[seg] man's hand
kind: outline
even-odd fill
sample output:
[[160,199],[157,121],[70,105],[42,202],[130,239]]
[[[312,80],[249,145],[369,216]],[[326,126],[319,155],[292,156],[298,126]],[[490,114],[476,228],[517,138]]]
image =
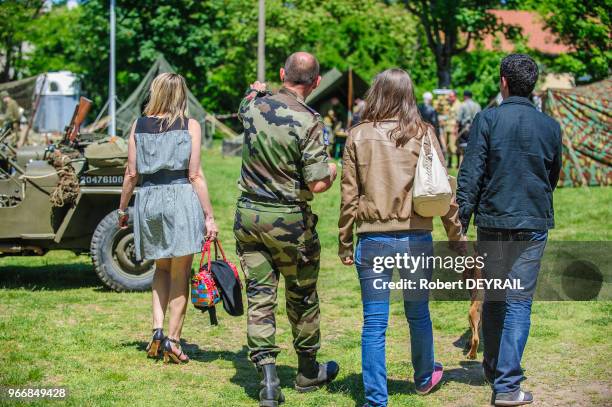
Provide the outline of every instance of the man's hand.
[[332,185],[337,175],[336,163],[328,163],[329,170],[330,174],[329,176],[322,180],[315,181],[308,183],[308,187],[312,193],[321,193],[327,191]]
[[354,260],[353,256],[349,256],[341,258],[341,262],[346,266],[350,266],[354,264]]

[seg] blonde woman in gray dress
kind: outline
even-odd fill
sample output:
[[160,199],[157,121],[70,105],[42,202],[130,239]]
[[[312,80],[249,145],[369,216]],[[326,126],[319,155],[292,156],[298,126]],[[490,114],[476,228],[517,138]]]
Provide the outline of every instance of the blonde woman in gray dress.
[[[145,116],[137,119],[130,133],[128,147],[128,163],[125,174],[119,210],[119,225],[124,228],[128,225],[128,205],[138,180],[142,175],[142,183],[136,194],[133,212],[134,220],[134,234],[137,258],[155,259],[156,268],[152,286],[153,324],[153,336],[147,350],[149,357],[157,357],[162,351],[166,362],[187,363],[189,358],[181,349],[180,340],[188,299],[190,274],[194,253],[200,252],[205,238],[215,239],[218,232],[214,219],[207,186],[200,162],[201,130],[198,121],[186,118],[187,90],[184,78],[178,74],[162,73],[155,78],[151,85],[149,101],[145,109]],[[169,312],[168,337],[163,336],[163,326],[167,307]]]

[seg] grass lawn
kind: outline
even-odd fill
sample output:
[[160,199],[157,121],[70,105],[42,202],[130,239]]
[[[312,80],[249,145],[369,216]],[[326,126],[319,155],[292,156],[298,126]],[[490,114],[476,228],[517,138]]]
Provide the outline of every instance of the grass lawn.
[[[231,318],[221,310],[219,327],[209,327],[208,318],[189,306],[184,332],[185,350],[193,360],[186,366],[168,365],[147,359],[143,351],[150,334],[150,293],[114,293],[104,288],[93,272],[89,257],[63,252],[53,252],[39,258],[6,257],[0,260],[0,386],[66,386],[70,394],[65,402],[50,402],[77,406],[134,405],[218,405],[229,406],[256,405],[259,378],[247,358],[245,343],[246,317]],[[537,302],[533,309],[532,328],[524,359],[527,379],[524,387],[534,391],[537,405],[612,405],[612,349],[610,344],[612,312],[611,302]],[[361,406],[364,400],[361,379],[360,333],[362,321],[358,282],[354,268],[342,266],[337,257],[336,226],[339,204],[339,185],[317,198],[312,206],[321,219],[318,228],[323,248],[319,293],[321,301],[323,343],[319,358],[337,360],[342,368],[338,379],[324,390],[300,395],[292,389],[297,363],[291,344],[291,334],[282,300],[277,315],[277,341],[283,351],[278,358],[279,371],[288,406]],[[392,306],[387,342],[387,361],[391,406],[469,406],[488,405],[491,390],[483,383],[479,362],[464,359],[461,339],[467,329],[468,302],[435,302],[431,304],[437,359],[445,365],[445,381],[439,390],[426,397],[415,395],[412,379],[408,330],[401,304],[396,302]],[[609,188],[561,189],[555,193],[556,227],[549,235],[552,240],[612,240],[610,221],[612,194]],[[221,157],[218,147],[202,156],[224,245],[235,262],[232,228],[240,159]],[[434,239],[444,240],[443,228],[437,220]]]

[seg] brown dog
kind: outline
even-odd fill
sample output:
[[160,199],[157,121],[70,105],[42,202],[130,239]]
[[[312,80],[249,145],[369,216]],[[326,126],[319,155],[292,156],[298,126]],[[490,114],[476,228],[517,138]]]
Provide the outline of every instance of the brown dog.
[[[479,334],[484,294],[483,290],[479,290],[475,288],[470,290],[470,296],[471,302],[468,315],[468,320],[472,334],[470,340],[466,346],[469,350],[467,354],[467,359],[476,359],[480,340]],[[463,273],[463,281],[472,280],[476,280],[482,278],[482,270],[476,266],[470,269],[466,269]]]

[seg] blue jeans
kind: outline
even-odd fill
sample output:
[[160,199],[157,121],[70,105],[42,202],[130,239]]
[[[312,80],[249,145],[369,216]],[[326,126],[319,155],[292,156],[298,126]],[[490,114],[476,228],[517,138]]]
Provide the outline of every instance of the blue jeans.
[[498,278],[520,279],[522,290],[506,289],[502,298],[494,291],[485,291],[482,315],[482,321],[484,350],[483,367],[488,377],[494,379],[493,389],[495,393],[513,392],[519,389],[524,376],[521,366],[521,360],[529,334],[532,299],[536,285],[547,237],[547,231],[523,231],[488,229],[478,228],[478,246],[479,254],[487,253],[484,261],[483,278]]
[[[364,324],[362,334],[362,369],[365,394],[368,405],[372,407],[386,406],[388,401],[385,347],[386,331],[388,323],[390,290],[386,288],[382,289],[381,285],[392,280],[393,268],[381,271],[375,267],[375,257],[382,256],[395,257],[397,253],[417,256],[423,254],[428,257],[434,253],[431,232],[402,232],[400,233],[368,233],[360,234],[355,253],[355,261],[360,281],[362,295]],[[429,312],[428,299],[421,296],[413,301],[404,297],[404,311],[410,328],[411,350],[415,384],[417,388],[423,387],[430,381],[434,367],[434,351],[432,325]],[[418,270],[406,277],[412,279],[424,278],[431,279],[431,270]]]

